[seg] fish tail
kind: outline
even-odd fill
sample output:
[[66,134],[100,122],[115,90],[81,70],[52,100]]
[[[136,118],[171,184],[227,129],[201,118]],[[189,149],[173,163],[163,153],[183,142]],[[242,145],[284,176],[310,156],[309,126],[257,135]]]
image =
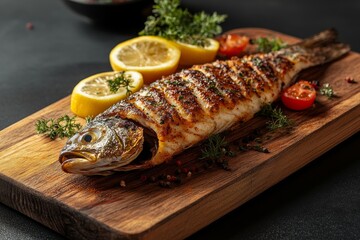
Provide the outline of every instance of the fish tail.
[[305,39],[299,43],[295,44],[301,46],[302,46],[306,48],[323,47],[331,43],[335,43],[337,39],[338,35],[337,31],[333,28],[330,28],[314,35],[306,39]]
[[347,44],[341,43],[336,40],[338,35],[335,29],[331,28],[321,32],[294,45],[291,46],[297,48],[299,47],[303,49],[309,57],[309,60],[315,65],[326,63],[334,60],[342,56],[350,51],[350,46]]

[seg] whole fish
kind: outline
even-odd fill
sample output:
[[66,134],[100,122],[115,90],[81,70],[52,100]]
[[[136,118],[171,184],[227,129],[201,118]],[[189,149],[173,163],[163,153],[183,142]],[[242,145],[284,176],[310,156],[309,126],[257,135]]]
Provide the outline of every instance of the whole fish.
[[[351,50],[348,45],[341,43],[335,43],[337,33],[331,29],[322,32],[297,44],[289,46],[276,52],[250,55],[242,58],[233,58],[229,60],[221,60],[202,65],[196,65],[190,68],[162,78],[114,105],[97,116],[80,131],[68,140],[61,152],[59,160],[65,172],[87,175],[108,175],[116,171],[124,171],[147,168],[160,164],[170,159],[175,155],[215,134],[223,131],[240,122],[244,122],[250,119],[266,104],[271,103],[277,99],[282,89],[290,85],[297,74],[303,69],[328,62],[338,58]],[[148,160],[140,162],[144,158]]]

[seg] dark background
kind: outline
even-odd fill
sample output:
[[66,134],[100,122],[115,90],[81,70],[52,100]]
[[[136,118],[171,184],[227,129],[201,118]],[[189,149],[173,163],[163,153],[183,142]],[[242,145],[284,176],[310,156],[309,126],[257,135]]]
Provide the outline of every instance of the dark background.
[[[96,73],[111,70],[108,59],[109,51],[119,42],[134,36],[141,30],[140,17],[135,13],[129,16],[119,16],[110,24],[95,23],[70,11],[62,1],[37,0],[29,1],[0,0],[0,130],[68,95],[79,80]],[[310,164],[262,194],[190,237],[194,239],[360,239],[360,157],[358,152],[360,145],[360,135],[357,133]],[[224,13],[229,16],[223,27],[224,31],[242,27],[258,27],[267,28],[303,38],[330,27],[338,29],[341,41],[349,43],[354,51],[360,51],[360,38],[359,23],[360,1],[315,1],[257,0],[247,1],[183,0],[183,5],[191,10]],[[5,206],[0,203],[0,239],[63,239],[63,237],[29,218]],[[32,22],[34,30],[27,30],[26,22]]]

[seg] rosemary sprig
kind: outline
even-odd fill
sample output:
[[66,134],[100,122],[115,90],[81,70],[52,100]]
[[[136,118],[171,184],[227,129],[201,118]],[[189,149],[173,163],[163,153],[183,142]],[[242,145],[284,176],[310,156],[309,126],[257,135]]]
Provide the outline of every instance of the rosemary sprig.
[[262,116],[268,118],[268,121],[266,122],[268,130],[275,130],[279,128],[290,127],[293,123],[283,112],[279,107],[272,108],[274,107],[270,104],[266,104],[257,115]]
[[121,72],[119,72],[117,77],[112,80],[107,80],[110,90],[110,92],[115,93],[117,92],[119,88],[124,87],[126,90],[126,94],[129,95],[133,92],[129,89],[134,87],[135,86],[131,86],[131,79],[127,74],[126,76],[124,71]]
[[257,45],[257,51],[267,53],[273,51],[277,51],[287,46],[287,44],[283,42],[280,38],[275,38],[271,39],[264,37],[259,37],[259,38],[252,40],[251,43]]
[[180,0],[154,0],[155,3],[153,7],[153,15],[148,17],[143,30],[138,35],[151,35],[160,36],[172,40],[178,40],[178,41],[194,45],[205,46],[209,43],[205,38],[210,38],[220,34],[222,30],[220,25],[225,19],[227,15],[220,15],[216,13],[209,15],[203,12],[192,14],[186,9],[180,8]]
[[333,89],[330,85],[329,83],[324,83],[326,84],[323,84],[319,90],[319,93],[322,95],[326,96],[330,99],[335,96],[335,93]]
[[74,117],[70,117],[67,115],[63,115],[65,116],[60,117],[56,120],[51,118],[49,119],[41,119],[37,121],[35,125],[37,134],[43,134],[53,140],[57,138],[58,137],[60,138],[69,137],[73,136],[76,132],[80,130],[81,126],[81,124],[75,122],[75,115]]

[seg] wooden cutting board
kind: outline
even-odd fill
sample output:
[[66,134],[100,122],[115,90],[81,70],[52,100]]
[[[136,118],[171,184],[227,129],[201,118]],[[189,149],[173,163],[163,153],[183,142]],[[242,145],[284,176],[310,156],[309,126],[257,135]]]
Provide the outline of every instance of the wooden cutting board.
[[[271,153],[264,153],[250,151],[238,154],[229,160],[231,171],[226,171],[218,167],[202,168],[202,160],[198,159],[199,148],[190,149],[170,162],[150,170],[140,172],[120,173],[106,177],[90,177],[67,174],[61,171],[57,157],[66,140],[52,140],[35,134],[34,125],[37,119],[43,118],[58,117],[65,113],[70,114],[69,106],[70,100],[69,96],[0,131],[0,201],[69,238],[86,239],[178,239],[186,237],[224,215],[283,179],[358,131],[360,127],[360,84],[351,84],[344,80],[348,75],[360,81],[360,55],[352,52],[338,61],[304,71],[301,76],[309,80],[318,80],[322,83],[330,83],[339,97],[329,100],[325,97],[320,97],[316,107],[302,112],[285,112],[297,124],[291,133],[276,134],[262,143]],[[200,166],[189,176],[183,172],[179,175],[183,181],[180,185],[169,188],[163,188],[154,183],[144,182],[141,176],[158,176],[164,174],[172,174],[177,170],[176,160],[181,160],[185,167],[195,165]],[[229,141],[236,139],[256,129],[264,127],[263,119],[255,118],[229,134]],[[296,38],[268,30],[249,28],[232,31],[251,36],[264,35],[278,36],[288,42],[296,42]],[[126,187],[120,187],[120,181],[125,181]]]

